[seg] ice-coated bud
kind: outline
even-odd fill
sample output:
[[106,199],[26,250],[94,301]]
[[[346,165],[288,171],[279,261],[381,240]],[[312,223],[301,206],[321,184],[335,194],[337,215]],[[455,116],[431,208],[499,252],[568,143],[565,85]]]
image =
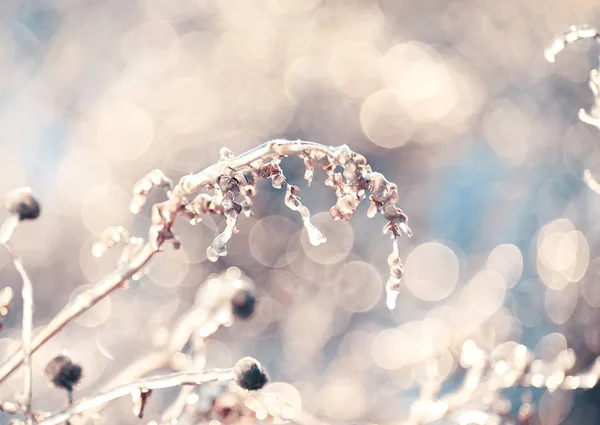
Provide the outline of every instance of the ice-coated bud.
[[251,357],[244,357],[237,362],[234,367],[234,381],[242,388],[248,390],[257,390],[262,388],[269,380],[268,374],[259,362],[255,359]]
[[247,288],[243,288],[238,290],[233,296],[231,300],[232,313],[236,318],[241,319],[248,319],[254,313],[256,305],[256,296],[253,290]]
[[82,367],[72,361],[70,357],[61,354],[53,358],[45,367],[45,373],[46,377],[51,383],[57,387],[62,388],[68,391],[72,391],[74,386],[78,383],[82,376]]
[[10,191],[7,195],[5,201],[5,206],[10,213],[18,216],[20,220],[29,220],[38,218],[40,214],[40,205],[36,198],[33,196],[31,188],[27,187],[22,187]]

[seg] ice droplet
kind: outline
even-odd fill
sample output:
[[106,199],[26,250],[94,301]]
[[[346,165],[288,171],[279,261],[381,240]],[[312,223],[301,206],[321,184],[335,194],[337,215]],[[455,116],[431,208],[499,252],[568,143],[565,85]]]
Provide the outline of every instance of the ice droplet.
[[390,270],[390,275],[386,283],[386,305],[391,311],[395,308],[398,296],[400,291],[403,269],[400,258],[398,253],[399,249],[397,239],[394,239],[392,243],[393,249],[387,260]]
[[130,213],[136,215],[141,213],[145,204],[145,200],[139,199],[142,197],[140,196],[135,196],[131,202],[130,205]]
[[300,198],[295,194],[299,191],[298,187],[289,184],[286,189],[285,204],[287,207],[294,211],[298,211],[301,216],[308,235],[309,241],[313,246],[319,246],[327,241],[326,237],[310,222],[310,212],[306,206],[302,205]]
[[207,249],[206,253],[208,259],[212,262],[216,262],[220,256],[225,256],[228,254],[227,247],[227,243],[236,232],[235,225],[237,221],[237,213],[231,213],[230,211],[231,215],[227,216],[227,223],[225,228],[221,234],[217,235],[211,245]]
[[93,257],[98,258],[102,257],[102,256],[105,252],[107,249],[106,244],[105,244],[101,242],[97,242],[99,243],[95,243],[92,247],[92,253]]
[[[218,259],[220,255],[218,250],[212,245],[210,245],[207,249],[206,253],[208,260],[212,262],[216,262]],[[225,254],[226,256],[227,252],[225,249]]]
[[373,200],[371,200],[370,203],[367,213],[367,217],[370,218],[374,218],[377,213],[377,206]]
[[303,217],[304,227],[306,228],[309,241],[313,246],[318,246],[322,244],[327,242],[327,238],[320,232],[318,228],[313,225],[310,221],[310,217]]
[[314,174],[314,168],[307,168],[305,173],[304,178],[307,182],[307,186],[311,186]]
[[600,128],[600,117],[595,116],[590,114],[586,111],[584,109],[580,109],[578,114],[578,118],[583,122],[589,125],[591,125],[595,127]]
[[413,234],[412,231],[406,222],[399,222],[398,225],[399,229],[405,233],[408,237],[412,237]]
[[396,289],[386,288],[386,305],[388,309],[393,310],[395,309],[397,303],[397,299],[399,295],[399,291]]

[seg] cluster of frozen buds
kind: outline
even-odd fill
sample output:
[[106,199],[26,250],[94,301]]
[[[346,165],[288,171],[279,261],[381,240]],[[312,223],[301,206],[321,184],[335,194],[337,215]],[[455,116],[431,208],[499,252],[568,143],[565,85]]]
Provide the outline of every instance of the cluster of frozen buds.
[[[283,158],[293,156],[303,159],[306,169],[304,177],[310,186],[315,169],[320,168],[328,174],[325,185],[335,190],[337,201],[329,211],[334,220],[349,220],[361,202],[368,197],[370,204],[367,216],[372,217],[379,213],[388,221],[382,230],[393,238],[393,249],[388,261],[390,276],[386,285],[389,307],[393,309],[403,273],[403,267],[398,251],[397,238],[403,234],[412,235],[406,214],[396,205],[399,199],[397,186],[389,181],[381,174],[372,170],[365,157],[351,150],[348,146],[330,147],[315,143],[302,141],[272,140],[236,157],[226,147],[221,150],[219,162],[194,175],[184,176],[176,186],[159,170],[152,170],[134,186],[134,197],[130,208],[132,213],[139,213],[147,200],[147,196],[154,187],[166,188],[168,200],[154,205],[151,213],[152,225],[149,232],[149,243],[158,251],[166,240],[171,240],[177,249],[180,245],[178,239],[171,229],[177,216],[182,215],[192,224],[200,223],[202,214],[217,214],[226,216],[226,226],[207,249],[207,258],[211,261],[217,261],[219,257],[227,255],[227,244],[237,231],[236,224],[241,214],[248,216],[252,214],[253,197],[257,194],[257,178],[270,179],[273,187],[280,189],[285,187],[285,205],[300,213],[311,244],[316,246],[327,241],[325,237],[311,222],[309,210],[302,204],[298,195],[299,188],[288,182],[279,163]],[[188,195],[196,195],[192,200],[188,199]]]

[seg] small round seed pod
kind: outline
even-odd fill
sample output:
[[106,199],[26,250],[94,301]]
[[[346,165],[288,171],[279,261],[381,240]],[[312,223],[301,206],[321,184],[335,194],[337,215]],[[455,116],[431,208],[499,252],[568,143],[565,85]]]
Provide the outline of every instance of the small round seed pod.
[[269,380],[268,374],[261,364],[255,359],[251,357],[244,357],[237,362],[234,367],[234,381],[242,388],[248,390],[257,390],[263,387]]
[[236,291],[232,298],[231,303],[232,313],[236,318],[241,319],[248,319],[254,313],[256,306],[256,296],[253,290],[248,288],[243,288]]
[[30,220],[38,218],[41,210],[40,205],[36,198],[33,196],[31,188],[27,187],[23,187],[12,190],[8,193],[5,200],[5,206],[10,213],[18,216],[19,220]]
[[45,374],[47,379],[54,385],[59,388],[65,389],[69,393],[73,391],[73,387],[79,382],[82,376],[82,367],[72,361],[70,357],[61,354],[52,359],[45,367]]

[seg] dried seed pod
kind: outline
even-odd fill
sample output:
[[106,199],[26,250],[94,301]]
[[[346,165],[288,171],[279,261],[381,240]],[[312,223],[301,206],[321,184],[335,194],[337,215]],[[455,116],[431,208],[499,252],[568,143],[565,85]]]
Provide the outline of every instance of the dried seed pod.
[[254,313],[256,305],[256,296],[253,290],[249,288],[238,289],[231,299],[232,314],[237,318],[240,319],[248,319]]
[[268,374],[262,366],[256,359],[249,357],[244,357],[237,362],[234,367],[234,381],[242,388],[248,390],[257,390],[262,388],[269,380]]
[[33,196],[31,188],[27,187],[23,187],[12,190],[8,193],[5,199],[5,206],[10,213],[18,216],[19,220],[29,220],[38,218],[41,210],[40,205],[36,198]]
[[46,365],[45,370],[46,378],[54,385],[59,388],[65,389],[66,391],[71,392],[73,388],[80,380],[82,376],[82,370],[81,366],[73,362],[69,356],[60,354],[55,357]]

